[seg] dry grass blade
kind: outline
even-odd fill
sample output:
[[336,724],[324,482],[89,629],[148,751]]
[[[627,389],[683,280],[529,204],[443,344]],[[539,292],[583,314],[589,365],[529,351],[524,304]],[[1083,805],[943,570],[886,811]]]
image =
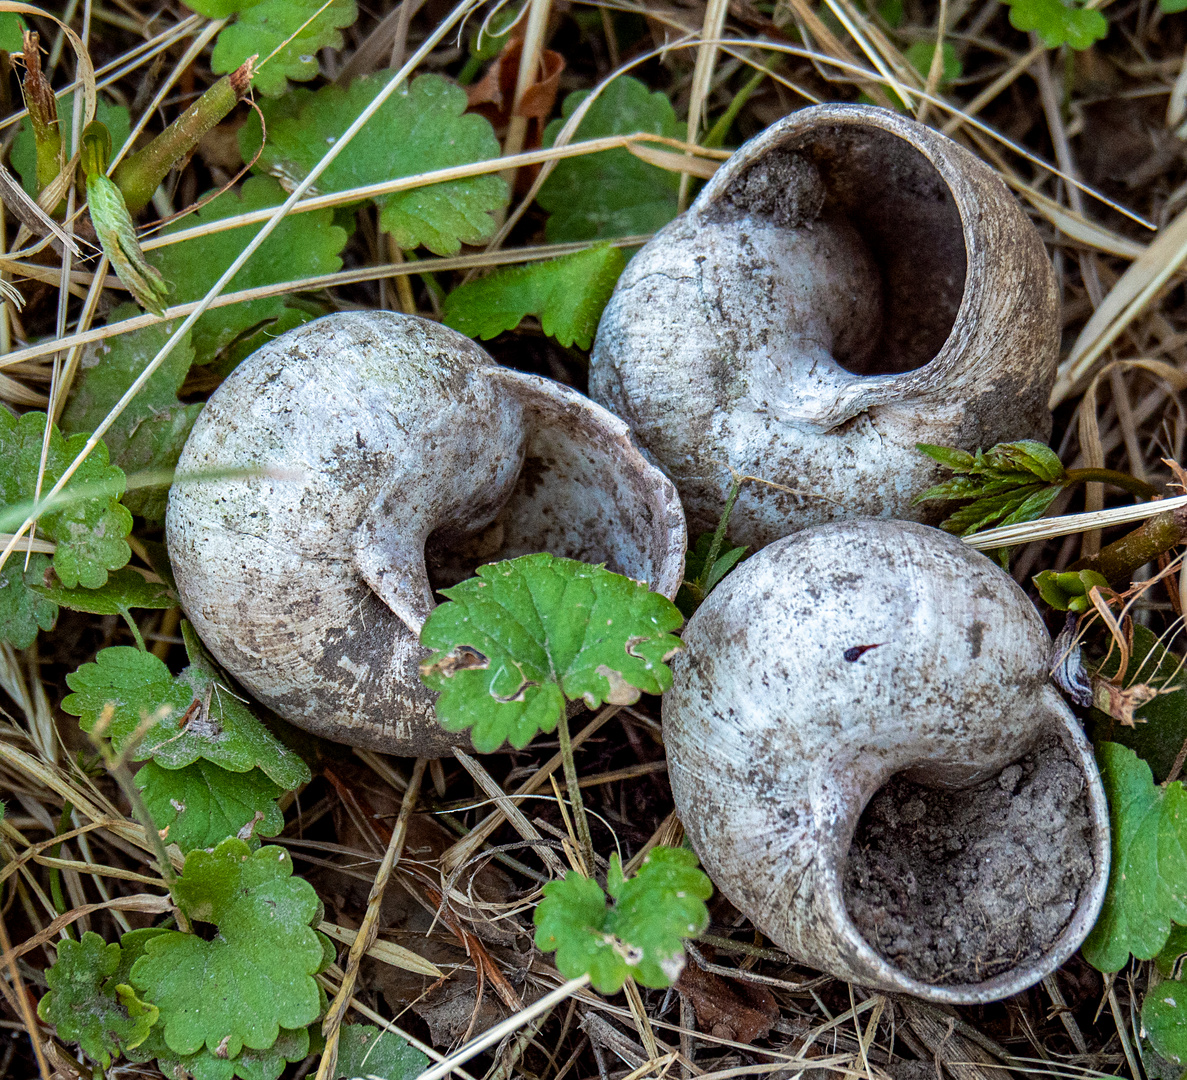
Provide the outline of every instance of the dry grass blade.
[[1051,398],[1052,409],[1065,401],[1085,378],[1102,355],[1133,322],[1187,259],[1187,210],[1162,230],[1113,287],[1081,331],[1068,355],[1061,363]]
[[1142,521],[1157,514],[1187,506],[1187,495],[1143,504],[1050,518],[987,530],[963,538],[965,543],[978,550],[990,550],[1000,547],[1011,546],[1125,524]]
[[[375,940],[366,948],[366,955],[388,965],[418,974],[439,978],[445,977],[445,972],[413,951],[391,942]],[[338,926],[332,923],[324,922],[318,925],[318,929],[333,939],[349,946],[353,946],[358,936],[358,931]]]

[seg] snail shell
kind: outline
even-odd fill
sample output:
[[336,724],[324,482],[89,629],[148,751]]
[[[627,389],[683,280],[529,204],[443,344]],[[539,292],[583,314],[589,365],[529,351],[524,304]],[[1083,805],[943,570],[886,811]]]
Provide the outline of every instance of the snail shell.
[[[663,698],[663,729],[676,808],[695,848],[718,888],[767,935],[799,960],[854,982],[950,1003],[985,1002],[1020,991],[1068,960],[1096,921],[1108,879],[1109,831],[1105,797],[1090,748],[1076,720],[1048,679],[1052,645],[1038,614],[1021,589],[989,560],[946,533],[914,523],[865,520],[811,527],[767,547],[725,578],[690,620],[683,634],[687,649],[673,660],[674,686]],[[858,820],[869,801],[896,773],[930,786],[959,788],[985,781],[1051,736],[1059,739],[1075,773],[1082,773],[1084,859],[1092,868],[1078,884],[1064,886],[1063,869],[1035,856],[1032,871],[1054,882],[1068,919],[1045,953],[979,982],[935,984],[913,977],[875,950],[859,931],[846,907],[843,883]],[[1016,860],[1007,865],[976,867],[979,874],[1017,875]],[[969,851],[979,838],[965,836]]]
[[603,314],[591,360],[590,395],[629,423],[639,443],[676,482],[693,532],[716,527],[734,476],[752,475],[775,485],[747,483],[733,510],[729,530],[734,541],[759,547],[806,525],[856,516],[917,518],[912,498],[937,480],[937,465],[914,449],[919,441],[972,449],[1021,438],[1047,438],[1051,423],[1047,402],[1054,376],[1059,336],[1058,302],[1053,273],[1040,238],[1005,187],[987,166],[945,136],[885,109],[842,104],[808,108],[787,116],[744,145],[717,171],[687,212],[664,228],[631,260]]
[[436,722],[432,696],[418,678],[420,628],[434,605],[433,591],[467,577],[477,564],[539,551],[605,564],[673,597],[682,577],[685,534],[682,512],[673,485],[640,455],[623,423],[576,392],[544,378],[503,369],[467,337],[421,318],[380,311],[331,314],[282,335],[246,359],[216,391],[194,425],[177,470],[200,479],[173,485],[167,508],[167,540],[183,608],[210,651],[251,693],[289,722],[327,738],[390,753],[437,756],[466,739],[443,731]]

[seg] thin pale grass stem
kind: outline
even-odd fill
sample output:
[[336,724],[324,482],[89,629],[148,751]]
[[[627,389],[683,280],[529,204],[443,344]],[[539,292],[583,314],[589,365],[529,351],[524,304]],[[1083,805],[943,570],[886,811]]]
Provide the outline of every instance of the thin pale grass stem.
[[1079,533],[1091,529],[1103,529],[1111,526],[1142,521],[1157,514],[1187,506],[1187,495],[1174,498],[1080,514],[1068,515],[1001,527],[974,534],[963,538],[965,543],[978,550],[987,550],[995,547],[1012,546]]
[[3,913],[0,911],[0,950],[12,981],[12,988],[17,1000],[18,1008],[31,1044],[42,1080],[51,1080],[53,1074],[42,1047],[38,1020],[34,1013],[16,962],[16,955],[11,946]]
[[538,1016],[551,1010],[555,1005],[589,985],[591,977],[587,974],[568,981],[523,1010],[495,1025],[438,1064],[420,1074],[417,1080],[441,1080],[480,1053],[531,1022]]
[[347,964],[339,991],[329,1006],[323,1025],[325,1045],[317,1073],[317,1080],[332,1080],[337,1062],[339,1037],[348,1001],[352,997],[362,959],[374,942],[379,929],[379,917],[382,901],[394,868],[402,855],[410,819],[419,798],[421,784],[428,759],[418,757],[404,793],[400,811],[382,862],[378,869],[370,892],[364,917],[350,949]]
[[[695,145],[698,141],[706,104],[712,83],[713,72],[728,10],[728,0],[707,0],[701,35],[701,42],[697,50],[691,85],[687,122],[687,142]],[[691,175],[684,172],[680,178],[680,186],[678,192],[678,212],[683,212],[687,206]]]
[[1110,985],[1108,992],[1108,1002],[1120,1042],[1132,1075],[1133,1080],[1142,1080],[1143,1075],[1138,1065],[1129,1039],[1127,1027],[1122,1016],[1114,985]]
[[[473,857],[484,842],[501,826],[505,819],[503,810],[499,809],[472,829],[466,837],[456,843],[443,854],[441,864],[445,873],[454,874]],[[515,805],[540,788],[562,763],[563,757],[558,751],[514,792],[505,796],[511,805]],[[579,732],[571,739],[574,751],[618,713],[622,706],[606,706]]]

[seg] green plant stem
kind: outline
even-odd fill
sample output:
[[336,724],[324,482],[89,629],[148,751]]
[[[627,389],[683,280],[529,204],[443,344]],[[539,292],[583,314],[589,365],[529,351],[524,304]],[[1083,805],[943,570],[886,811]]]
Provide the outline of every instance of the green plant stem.
[[1152,500],[1158,493],[1157,488],[1129,474],[1115,470],[1100,468],[1067,469],[1064,479],[1064,484],[1099,482],[1118,487],[1140,498]]
[[558,725],[559,744],[567,790],[573,814],[574,824],[582,851],[583,860],[590,875],[594,876],[596,867],[593,845],[576,771],[566,709],[562,710]]
[[25,31],[23,55],[26,71],[21,87],[34,137],[36,153],[36,184],[38,195],[56,179],[64,161],[63,144],[59,127],[56,98],[40,67],[39,34]]
[[459,85],[465,86],[473,82],[481,69],[484,62],[480,57],[471,55],[467,60],[458,74],[456,80]]
[[722,516],[716,529],[697,584],[704,599],[704,587],[708,580],[723,545],[734,505],[740,493],[741,485],[741,480],[735,479],[728,493]]
[[[62,890],[60,869],[52,866],[49,873],[49,881],[51,897],[58,914],[63,915],[68,910]],[[61,835],[69,829],[71,822],[71,816],[73,808],[71,802],[66,802],[59,819],[55,835]],[[63,843],[60,841],[50,849],[50,858],[59,858]],[[65,927],[67,936],[71,938],[70,927]]]
[[203,136],[224,118],[247,93],[253,73],[253,61],[249,60],[238,69],[215,83],[197,101],[144,148],[124,159],[114,172],[113,179],[123,195],[130,213],[134,214],[148,205],[159,185],[172,168],[194,149]]
[[713,125],[703,141],[703,145],[708,148],[718,148],[722,146],[738,114],[770,74],[780,58],[778,54],[772,53],[764,57],[762,68],[755,70],[735,95],[726,110]]
[[129,801],[133,815],[143,828],[155,855],[160,875],[165,882],[174,901],[176,918],[180,929],[187,933],[191,931],[187,916],[179,905],[175,890],[177,877],[163,841],[127,767],[127,758],[133,751],[135,743],[130,741],[123,755],[116,756],[107,741],[92,732],[88,736],[96,748],[105,767]]
[[129,609],[125,607],[121,606],[119,612],[128,626],[141,652],[148,652],[147,647],[143,637]]
[[1092,570],[1100,574],[1112,585],[1119,584],[1128,585],[1133,572],[1172,548],[1187,541],[1187,508],[1173,511],[1166,511],[1146,520],[1141,526],[1103,549],[1096,555],[1078,560],[1069,567],[1070,571]]

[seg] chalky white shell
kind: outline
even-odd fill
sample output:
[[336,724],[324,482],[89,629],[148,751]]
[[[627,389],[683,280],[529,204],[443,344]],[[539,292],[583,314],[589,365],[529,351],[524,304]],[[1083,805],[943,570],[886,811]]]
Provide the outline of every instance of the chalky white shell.
[[[1017,993],[1052,971],[1073,954],[1097,919],[1107,885],[1110,847],[1107,805],[1091,749],[1077,721],[1049,680],[1052,645],[1041,620],[1022,590],[992,562],[947,533],[911,522],[865,520],[811,527],[767,547],[725,578],[690,620],[682,634],[688,648],[673,660],[674,686],[662,699],[663,729],[676,808],[694,847],[717,887],[768,936],[799,960],[853,982],[949,1003],[985,1002]],[[1069,907],[1074,913],[1047,954],[980,983],[932,985],[907,976],[867,944],[844,908],[842,883],[850,845],[866,802],[894,774],[905,771],[919,782],[960,788],[990,777],[1025,754],[1041,736],[1056,733],[1083,774],[1091,822],[1094,872]],[[854,662],[845,651],[875,643]]]
[[729,522],[732,540],[757,548],[808,524],[861,516],[927,519],[934,505],[915,507],[912,499],[940,478],[937,465],[914,448],[921,441],[972,449],[1024,438],[1047,439],[1051,421],[1046,402],[1054,379],[1060,328],[1054,275],[1039,236],[1001,181],[984,163],[943,135],[889,110],[837,103],[804,109],[782,119],[743,146],[717,171],[688,211],[660,231],[629,263],[601,319],[591,363],[590,395],[627,421],[640,444],[677,484],[693,534],[716,527],[734,478],[749,476]]
[[622,422],[565,385],[502,368],[468,338],[428,320],[378,311],[332,314],[284,334],[245,360],[212,396],[188,439],[168,502],[167,539],[184,611],[213,655],[257,698],[291,723],[328,738],[390,753],[436,756],[467,739],[445,733],[434,719],[433,696],[420,682],[416,667],[427,654],[418,643],[418,631],[435,604],[426,565],[426,543],[440,583],[466,576],[474,564],[539,551],[606,564],[672,597],[681,583],[685,539],[683,515],[673,485],[639,454]]

